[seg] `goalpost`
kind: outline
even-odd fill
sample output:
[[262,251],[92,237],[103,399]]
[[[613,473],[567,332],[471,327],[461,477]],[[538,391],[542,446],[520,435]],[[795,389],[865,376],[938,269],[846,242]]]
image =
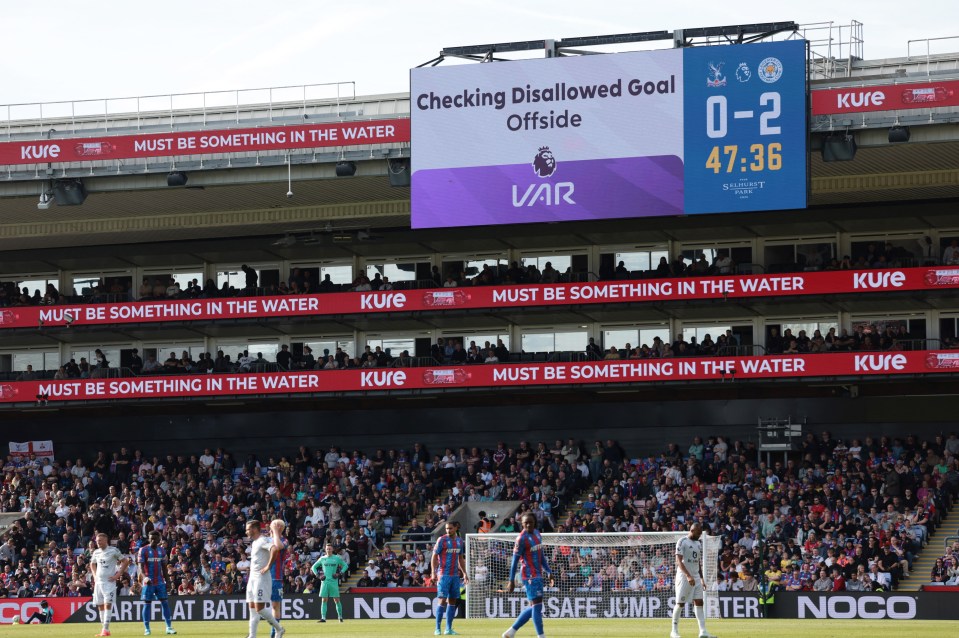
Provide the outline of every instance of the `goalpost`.
[[[687,532],[618,533],[542,534],[543,545],[555,580],[554,587],[546,585],[544,595],[544,617],[552,618],[665,618],[671,615],[674,603],[675,545]],[[516,586],[512,595],[506,592],[513,547],[518,534],[466,534],[466,568],[470,580],[466,592],[466,613],[468,618],[514,618],[527,602],[518,573]],[[703,577],[707,614],[713,616],[719,605],[710,601],[717,595],[714,586],[717,580],[719,551],[722,545],[720,537],[703,535]],[[691,605],[687,608],[683,616],[692,616]]]

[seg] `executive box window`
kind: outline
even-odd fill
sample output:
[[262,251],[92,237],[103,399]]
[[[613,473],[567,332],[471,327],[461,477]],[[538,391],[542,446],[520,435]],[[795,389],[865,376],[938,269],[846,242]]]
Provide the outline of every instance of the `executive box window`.
[[[707,325],[683,325],[681,333],[683,340],[689,344],[691,349],[695,351],[705,344],[708,349],[714,348],[717,354],[724,355],[743,355],[760,354],[753,346],[753,326],[749,324],[717,324]],[[710,346],[710,342],[715,345]]]
[[[684,261],[687,269],[698,270],[694,265],[700,261],[700,257],[704,257],[707,265],[705,274],[734,274],[738,265],[752,263],[752,248],[748,246],[718,246],[688,247],[684,246],[680,254],[684,257]],[[727,256],[733,261],[726,272],[720,272],[721,268],[717,264],[719,258]]]
[[83,273],[75,274],[72,278],[72,296],[91,302],[117,302],[128,301],[132,299],[132,275],[113,272],[115,273]]
[[918,235],[913,237],[880,237],[855,241],[851,243],[851,258],[853,262],[853,267],[858,268],[908,267],[920,265],[925,248],[920,242],[924,237]]
[[824,270],[837,257],[835,241],[814,243],[779,244],[773,245],[767,244],[764,248],[764,261],[767,273],[813,271]]
[[524,353],[541,352],[583,352],[588,341],[588,334],[586,330],[560,331],[532,331],[523,334],[521,338],[521,348]]
[[[491,273],[488,281],[480,282],[488,284],[499,283],[506,275],[509,263],[505,256],[494,254],[487,254],[483,255],[451,256],[444,257],[441,263],[441,271],[444,277],[451,272],[455,276],[460,273],[467,280],[472,280],[476,278],[486,269]],[[427,275],[428,280],[431,275]]]
[[307,338],[302,342],[291,345],[291,349],[296,356],[302,354],[304,346],[308,346],[311,350],[314,357],[319,365],[322,365],[324,356],[335,355],[337,348],[341,348],[344,353],[348,354],[351,358],[357,355],[353,338],[343,337],[323,337]]
[[[216,275],[216,283],[218,288],[223,290],[224,286],[236,293],[244,290],[246,286],[246,274],[238,265],[230,268],[218,268]],[[259,292],[268,291],[275,291],[279,284],[279,269],[274,265],[249,265],[258,275],[257,287]]]
[[549,254],[547,255],[528,255],[521,258],[522,267],[528,270],[531,265],[542,275],[548,264],[559,274],[558,280],[567,281],[587,281],[589,277],[589,265],[588,254]]
[[391,337],[384,337],[368,338],[366,343],[374,352],[377,346],[394,358],[398,356],[404,351],[414,353],[416,349],[416,337],[396,336]]
[[14,372],[20,373],[26,370],[28,365],[32,366],[33,371],[38,374],[38,379],[42,371],[56,371],[61,364],[61,358],[59,352],[55,351],[25,351],[6,355],[10,360],[6,367]]
[[24,276],[14,276],[9,280],[0,282],[0,285],[6,289],[8,302],[13,303],[15,299],[24,293],[22,289],[26,288],[26,293],[29,297],[35,298],[39,292],[39,298],[43,300],[46,290],[47,285],[51,284],[59,290],[59,282],[56,275],[28,275]]
[[371,262],[366,265],[366,275],[371,281],[375,281],[378,274],[382,278],[387,278],[394,287],[404,282],[414,282],[421,279],[430,279],[431,263],[425,259],[417,261],[407,261],[401,262],[397,261]]
[[611,328],[603,331],[603,348],[608,351],[610,347],[615,347],[619,350],[624,349],[627,344],[633,349],[640,348],[644,345],[652,347],[655,338],[659,337],[664,343],[669,343],[669,329],[664,326],[652,326],[650,327],[626,328]]

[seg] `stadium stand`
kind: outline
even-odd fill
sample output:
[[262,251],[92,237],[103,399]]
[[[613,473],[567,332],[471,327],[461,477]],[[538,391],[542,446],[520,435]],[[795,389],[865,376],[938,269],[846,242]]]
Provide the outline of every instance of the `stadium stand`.
[[[107,531],[124,553],[134,553],[151,530],[159,530],[171,558],[169,573],[170,589],[180,594],[241,592],[249,565],[244,553],[244,521],[284,518],[294,551],[285,567],[287,591],[308,593],[316,589],[308,568],[329,541],[357,574],[356,586],[429,586],[430,533],[464,502],[520,501],[517,517],[532,510],[545,530],[563,532],[676,531],[695,519],[723,538],[720,589],[742,590],[760,586],[756,577],[773,589],[812,590],[823,572],[830,575],[831,589],[896,589],[959,495],[959,472],[954,441],[881,438],[843,441],[825,434],[805,440],[802,453],[786,463],[757,463],[754,445],[721,437],[695,438],[685,449],[676,444],[632,458],[612,439],[585,447],[575,440],[452,450],[430,456],[421,444],[412,450],[343,451],[334,447],[260,459],[252,455],[240,464],[228,451],[204,449],[201,454],[151,457],[124,448],[88,461],[8,457],[3,467],[2,512],[20,514],[0,543],[0,596],[87,596],[90,588],[88,565],[94,532]],[[636,574],[595,574],[594,586],[623,590]],[[134,596],[139,586],[132,567],[120,591]],[[954,572],[956,543],[944,559]],[[508,531],[516,525],[509,518],[496,531]]]

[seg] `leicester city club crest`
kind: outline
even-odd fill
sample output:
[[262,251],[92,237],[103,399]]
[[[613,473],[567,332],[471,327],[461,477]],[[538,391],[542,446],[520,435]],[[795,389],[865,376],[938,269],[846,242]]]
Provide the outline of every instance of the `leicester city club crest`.
[[780,60],[774,57],[767,57],[759,64],[758,71],[759,78],[766,83],[774,83],[779,80],[783,72],[783,66]]

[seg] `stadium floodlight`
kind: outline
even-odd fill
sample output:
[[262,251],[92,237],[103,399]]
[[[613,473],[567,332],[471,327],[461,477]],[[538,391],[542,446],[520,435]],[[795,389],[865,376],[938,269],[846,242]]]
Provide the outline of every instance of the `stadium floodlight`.
[[411,183],[410,170],[410,160],[407,158],[391,158],[387,160],[388,164],[388,174],[391,187],[409,187]]
[[356,171],[356,164],[351,161],[339,161],[336,163],[335,172],[337,177],[346,177],[353,176]]
[[188,178],[187,173],[180,171],[174,171],[169,173],[167,177],[167,185],[170,187],[174,187],[185,186],[187,182]]
[[52,198],[49,192],[45,191],[42,191],[39,197],[39,200],[36,207],[40,210],[48,210],[53,202]]
[[823,162],[852,161],[854,158],[857,150],[857,146],[854,137],[848,133],[843,133],[839,134],[835,134],[824,137],[822,141],[822,158]]
[[902,143],[910,141],[910,128],[896,125],[889,129],[888,138],[889,143]]
[[292,235],[285,235],[284,237],[276,239],[271,245],[275,247],[291,247],[297,243],[297,238]]
[[88,195],[87,194],[83,181],[79,179],[62,179],[53,181],[53,196],[58,206],[82,205]]

